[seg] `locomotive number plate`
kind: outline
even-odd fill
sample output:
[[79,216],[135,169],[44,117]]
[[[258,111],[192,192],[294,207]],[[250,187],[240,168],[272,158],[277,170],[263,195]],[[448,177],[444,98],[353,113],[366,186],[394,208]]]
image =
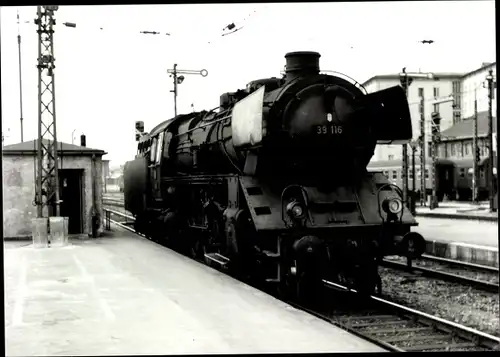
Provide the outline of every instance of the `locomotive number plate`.
[[321,135],[338,135],[342,134],[343,130],[343,127],[339,125],[317,125],[316,127],[315,125],[315,130],[316,134]]

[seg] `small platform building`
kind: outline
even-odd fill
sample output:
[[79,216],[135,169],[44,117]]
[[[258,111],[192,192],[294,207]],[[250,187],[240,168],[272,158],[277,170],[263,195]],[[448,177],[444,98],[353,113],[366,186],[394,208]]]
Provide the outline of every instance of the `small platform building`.
[[[68,217],[67,225],[68,235],[99,235],[102,231],[101,217],[103,217],[102,193],[103,189],[102,178],[102,157],[107,154],[106,151],[85,147],[85,137],[82,137],[82,146],[58,142],[58,164],[60,204],[60,217]],[[33,140],[3,147],[3,231],[4,239],[13,238],[28,238],[32,236],[32,219],[37,217],[37,208],[34,204],[36,191],[36,172],[38,140]],[[48,207],[44,207],[45,213]]]

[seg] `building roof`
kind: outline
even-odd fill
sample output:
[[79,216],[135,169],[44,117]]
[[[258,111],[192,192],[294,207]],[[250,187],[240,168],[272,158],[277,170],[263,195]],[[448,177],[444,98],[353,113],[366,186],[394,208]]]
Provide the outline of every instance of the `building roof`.
[[[59,142],[57,143],[58,149],[58,155],[69,156],[84,156],[99,155],[101,156],[107,154],[105,151],[97,149]],[[33,140],[15,144],[4,146],[2,149],[4,155],[32,155],[36,154],[38,147],[38,139]],[[44,144],[48,143],[48,140],[44,139]]]
[[[473,117],[469,117],[462,120],[454,125],[448,129],[441,132],[442,141],[448,141],[472,138],[473,134],[473,126],[474,124]],[[487,135],[488,131],[488,114],[487,110],[482,112],[478,112],[477,122],[478,132],[478,137],[483,137]],[[496,132],[496,119],[493,115],[493,132]]]
[[496,67],[496,62],[491,62],[493,63],[482,63],[484,64],[480,67],[472,71],[465,74],[464,74],[462,78],[464,79],[477,73],[488,68],[491,68]]
[[[420,78],[416,78],[416,80],[426,80],[433,81],[441,79],[458,79],[463,77],[464,73],[443,72],[439,73],[435,72],[432,72],[434,76],[432,79]],[[399,80],[400,78],[400,74],[399,73],[395,74],[388,74],[376,75],[370,78],[361,84],[365,85],[369,83],[370,82],[377,80],[395,80],[393,79]]]

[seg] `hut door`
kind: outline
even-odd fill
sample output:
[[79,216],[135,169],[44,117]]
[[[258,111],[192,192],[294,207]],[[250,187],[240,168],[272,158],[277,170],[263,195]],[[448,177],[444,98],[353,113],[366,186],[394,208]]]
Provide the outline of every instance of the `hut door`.
[[59,175],[60,197],[62,201],[60,205],[60,215],[63,217],[68,217],[68,234],[79,234],[83,232],[83,170],[81,169],[58,169]]

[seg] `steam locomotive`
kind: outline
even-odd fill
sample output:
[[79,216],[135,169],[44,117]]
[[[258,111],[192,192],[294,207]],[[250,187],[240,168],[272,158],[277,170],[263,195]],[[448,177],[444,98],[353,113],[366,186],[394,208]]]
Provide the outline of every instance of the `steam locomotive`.
[[408,103],[403,89],[398,86],[370,94],[348,76],[320,74],[319,62],[320,54],[315,52],[293,52],[286,54],[286,70],[283,78],[267,78],[250,82],[245,89],[223,94],[220,98],[220,107],[212,110],[179,115],[158,125],[140,139],[135,160],[127,162],[124,172],[124,188],[125,206],[136,218],[135,229],[151,239],[180,249],[194,258],[210,264],[214,263],[243,278],[257,280],[277,287],[280,292],[297,296],[326,279],[347,285],[361,292],[372,293],[381,286],[377,268],[382,257],[389,255],[401,255],[412,259],[422,255],[426,243],[421,235],[410,230],[418,224],[403,203],[400,189],[390,183],[382,173],[369,173],[366,169],[377,143],[400,143],[409,141],[412,132]]

